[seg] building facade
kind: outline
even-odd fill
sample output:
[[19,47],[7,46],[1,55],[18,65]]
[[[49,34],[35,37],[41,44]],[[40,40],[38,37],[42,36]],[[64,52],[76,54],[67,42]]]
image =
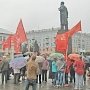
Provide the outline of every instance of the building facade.
[[90,52],[90,34],[82,33],[77,33],[73,35],[72,40],[72,51],[75,52]]
[[41,52],[50,52],[55,50],[55,37],[57,33],[58,29],[59,28],[55,29],[53,28],[51,29],[46,29],[34,31],[31,31],[27,33],[28,41],[29,39],[30,45],[34,46],[33,45],[33,44],[35,41],[36,39],[39,46]]
[[[38,30],[34,31],[33,29],[33,31],[29,31],[27,34],[28,39],[31,46],[33,46],[34,41],[37,40],[38,44],[40,48],[40,51],[43,53],[47,52],[48,53],[56,51],[55,50],[55,38],[57,33],[59,29],[60,28],[51,28],[53,29],[48,29]],[[72,52],[83,52],[81,51],[86,52],[90,52],[90,39],[89,41],[90,37],[90,34],[82,33],[83,34],[79,33],[75,33],[72,37]]]

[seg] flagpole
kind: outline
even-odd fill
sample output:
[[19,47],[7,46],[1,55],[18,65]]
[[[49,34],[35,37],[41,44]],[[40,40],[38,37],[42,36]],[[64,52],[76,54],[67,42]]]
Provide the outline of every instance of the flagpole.
[[68,48],[68,44],[67,47],[65,54],[66,54],[66,60],[67,62],[67,58]]
[[11,58],[13,61],[14,57],[14,44],[12,40],[11,41]]
[[[81,45],[81,55],[83,60],[83,47],[82,47],[82,39],[83,39],[83,36],[82,36],[82,30],[81,30],[81,44],[80,45]],[[82,29],[82,28],[81,28]]]

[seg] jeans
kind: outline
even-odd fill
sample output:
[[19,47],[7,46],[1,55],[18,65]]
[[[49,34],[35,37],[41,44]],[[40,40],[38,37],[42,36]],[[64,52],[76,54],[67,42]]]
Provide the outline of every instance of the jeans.
[[46,81],[47,83],[47,70],[42,70],[42,81]]
[[26,84],[25,90],[29,90],[29,86],[31,85],[32,86],[32,90],[36,90],[36,80],[32,79],[34,80],[31,80],[27,79]]
[[5,77],[5,83],[7,83],[7,82],[8,70],[4,70],[6,71],[2,71],[2,85],[4,82],[4,75]]
[[84,81],[85,83],[86,79],[86,71],[84,71],[84,76],[83,74]]
[[14,76],[14,84],[18,84],[19,83],[19,79],[20,73],[15,73]]
[[75,89],[82,89],[83,87],[83,75],[78,75],[80,74],[75,73]]
[[65,76],[64,72],[60,71],[58,71],[58,85],[64,85],[65,83]]
[[59,73],[55,72],[52,72],[52,73],[54,77],[52,81],[53,85],[56,85],[57,78],[57,74]]
[[65,73],[65,84],[68,84],[68,73]]
[[75,84],[75,71],[70,71],[70,83],[74,82],[73,81],[73,79]]

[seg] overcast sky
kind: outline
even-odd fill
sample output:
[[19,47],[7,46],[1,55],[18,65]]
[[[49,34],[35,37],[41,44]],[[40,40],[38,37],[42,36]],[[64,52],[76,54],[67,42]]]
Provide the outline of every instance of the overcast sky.
[[60,13],[59,13],[58,9],[60,6],[60,2],[63,1],[65,2],[65,6],[67,7],[69,15],[68,22],[69,20],[69,28],[72,28],[77,22],[81,20],[82,22],[82,28],[83,32],[87,32],[90,33],[90,0],[0,0],[0,28],[3,28],[9,30],[7,31],[11,31],[15,32],[20,19],[21,17],[24,25],[25,31],[42,29],[46,29],[54,27],[57,28],[55,27],[60,27],[59,17]]

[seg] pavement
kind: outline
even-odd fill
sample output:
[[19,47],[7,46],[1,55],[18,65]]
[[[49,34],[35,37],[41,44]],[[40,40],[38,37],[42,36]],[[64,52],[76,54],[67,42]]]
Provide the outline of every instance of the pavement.
[[[1,83],[1,74],[0,76],[0,90],[25,90],[25,81],[20,82],[20,84],[18,85],[13,84],[13,77],[10,78],[10,80],[8,80],[8,83],[3,85]],[[37,84],[37,90],[74,90],[74,86],[72,85],[71,85],[68,87],[58,87],[60,88],[52,86],[50,78],[47,83],[44,83],[40,85],[41,84]],[[90,79],[87,78],[87,81],[85,85],[84,84],[84,89],[82,90],[90,90]],[[31,86],[29,90],[33,90],[31,88]]]

